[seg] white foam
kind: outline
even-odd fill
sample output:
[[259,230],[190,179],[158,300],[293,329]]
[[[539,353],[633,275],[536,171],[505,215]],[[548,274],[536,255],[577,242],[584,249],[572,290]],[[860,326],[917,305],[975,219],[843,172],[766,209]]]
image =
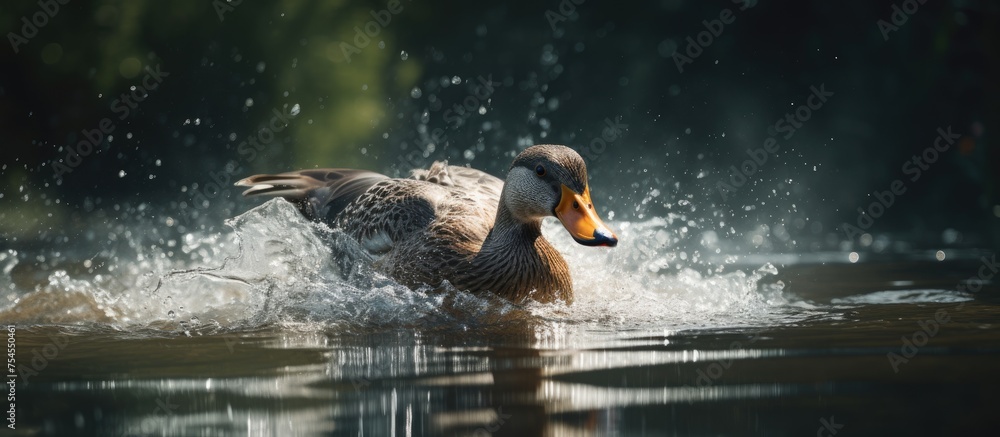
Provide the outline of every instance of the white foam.
[[51,323],[131,329],[140,328],[159,330],[252,329],[274,323],[322,329],[334,326],[371,327],[423,325],[472,327],[527,313],[550,324],[580,324],[599,329],[725,327],[769,324],[790,314],[779,285],[760,285],[762,278],[777,272],[769,263],[752,272],[717,273],[721,266],[712,266],[676,246],[681,239],[666,221],[658,219],[635,223],[612,223],[621,240],[617,248],[594,248],[577,245],[556,222],[546,222],[544,232],[570,263],[576,291],[574,304],[531,304],[521,307],[496,299],[455,291],[445,296],[407,288],[372,270],[364,252],[345,235],[304,219],[290,203],[274,199],[227,222],[229,229],[218,233],[194,232],[184,235],[179,249],[129,242],[136,254],[110,258],[108,272],[71,275],[62,269],[50,274],[46,285],[19,291],[9,276],[15,258],[9,254],[0,259],[4,272],[0,285],[8,287],[6,299],[0,294],[0,319],[26,323]]

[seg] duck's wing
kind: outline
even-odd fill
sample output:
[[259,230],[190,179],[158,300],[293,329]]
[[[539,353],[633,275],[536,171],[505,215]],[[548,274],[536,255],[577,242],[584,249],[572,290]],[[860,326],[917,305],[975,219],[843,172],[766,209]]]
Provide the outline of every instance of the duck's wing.
[[[237,182],[238,186],[251,187],[243,193],[247,197],[264,196],[282,197],[296,204],[306,217],[321,220],[351,236],[376,258],[391,254],[385,263],[412,270],[414,257],[434,257],[445,264],[479,248],[492,226],[503,185],[502,180],[477,170],[437,163],[429,169],[415,172],[411,179],[396,179],[368,171],[348,169],[317,169],[270,175],[255,175]],[[395,277],[412,277],[414,282],[432,282],[436,276],[435,263],[416,263],[429,268],[424,271],[396,272]]]
[[475,196],[486,204],[496,204],[499,200],[503,187],[504,181],[483,171],[467,167],[448,165],[447,161],[436,161],[427,169],[411,170],[411,178],[453,188],[466,193],[471,196]]
[[334,225],[352,235],[367,250],[374,255],[392,254],[385,262],[407,271],[395,272],[394,277],[414,277],[416,282],[430,282],[440,271],[415,271],[413,259],[418,258],[434,258],[438,263],[415,263],[421,266],[430,267],[444,264],[478,250],[493,224],[503,186],[503,181],[482,171],[458,166],[450,166],[445,162],[435,162],[427,170],[414,170],[410,179],[389,179],[376,183],[353,202],[338,216]]
[[390,251],[399,243],[426,229],[436,217],[436,203],[446,197],[447,190],[438,185],[407,179],[393,179],[378,173],[363,170],[347,169],[315,169],[268,175],[255,175],[236,182],[237,186],[251,187],[242,193],[248,197],[267,196],[284,198],[296,205],[305,216],[311,219],[324,221],[331,226],[342,230],[359,242],[370,254],[378,256]]
[[439,217],[439,208],[448,202],[448,190],[443,187],[423,181],[408,179],[387,179],[377,183],[348,205],[332,224],[348,233],[373,255],[385,254],[395,248],[404,241],[425,240],[434,239],[426,233],[430,227]]
[[236,186],[251,187],[242,193],[247,197],[265,196],[282,197],[297,205],[301,212],[310,219],[318,219],[331,220],[373,186],[380,182],[390,180],[387,176],[370,171],[353,169],[313,169],[277,174],[264,174],[251,176],[235,183]]

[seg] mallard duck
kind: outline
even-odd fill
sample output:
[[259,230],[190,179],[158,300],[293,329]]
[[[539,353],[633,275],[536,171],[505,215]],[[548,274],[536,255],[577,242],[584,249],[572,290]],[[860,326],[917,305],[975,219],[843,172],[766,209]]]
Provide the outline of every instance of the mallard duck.
[[545,303],[561,300],[570,304],[573,299],[572,280],[565,260],[541,234],[542,218],[556,216],[578,244],[615,247],[618,238],[600,219],[591,200],[585,163],[580,155],[568,147],[557,145],[536,145],[526,149],[515,158],[508,171],[506,181],[478,170],[435,161],[427,170],[413,170],[411,178],[391,178],[371,171],[351,169],[312,169],[272,175],[256,175],[237,181],[236,186],[251,187],[243,192],[243,196],[277,196],[292,201],[307,218],[321,221],[348,234],[373,256],[376,268],[409,287],[425,285],[436,287],[446,280],[459,289],[475,292],[491,292],[518,303],[531,299]]

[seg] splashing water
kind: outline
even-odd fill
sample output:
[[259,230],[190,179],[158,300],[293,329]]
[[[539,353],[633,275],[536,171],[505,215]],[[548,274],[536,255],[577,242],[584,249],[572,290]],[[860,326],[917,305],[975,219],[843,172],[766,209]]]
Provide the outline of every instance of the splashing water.
[[16,280],[14,272],[22,258],[12,251],[0,254],[0,285],[7,295],[0,295],[0,318],[11,322],[106,327],[119,330],[189,331],[246,330],[273,324],[311,328],[346,327],[356,329],[420,325],[466,329],[527,318],[552,324],[580,324],[602,329],[663,327],[668,329],[765,324],[787,316],[782,309],[788,307],[780,286],[761,281],[778,272],[770,263],[752,272],[702,273],[687,267],[678,267],[668,222],[658,219],[635,223],[615,222],[622,243],[613,249],[579,247],[554,221],[546,222],[542,231],[568,260],[575,285],[575,303],[516,305],[494,297],[453,290],[444,294],[430,292],[430,288],[412,290],[371,269],[371,259],[347,235],[307,220],[288,202],[274,199],[226,222],[230,229],[219,233],[195,232],[184,234],[178,251],[135,243],[135,255],[102,258],[99,269],[56,269],[41,281]]

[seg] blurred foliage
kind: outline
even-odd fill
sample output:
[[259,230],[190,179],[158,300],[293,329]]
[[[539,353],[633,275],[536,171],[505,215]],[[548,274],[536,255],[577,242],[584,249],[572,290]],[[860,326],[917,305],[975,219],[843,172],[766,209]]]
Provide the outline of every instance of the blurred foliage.
[[[739,8],[731,2],[653,1],[625,5],[588,1],[576,6],[564,21],[549,21],[564,1],[486,3],[400,1],[400,11],[348,61],[342,48],[391,4],[385,1],[183,2],[73,0],[63,6],[25,45],[0,49],[0,118],[5,146],[0,152],[0,233],[23,239],[81,224],[90,211],[151,202],[179,215],[198,214],[193,196],[214,182],[224,186],[247,174],[317,167],[365,167],[397,175],[438,158],[503,174],[512,154],[532,143],[557,142],[583,150],[602,134],[606,119],[620,118],[628,127],[626,137],[589,157],[595,192],[623,220],[677,213],[682,202],[695,205],[683,211],[735,225],[741,234],[779,224],[822,240],[870,201],[869,195],[901,177],[900,164],[932,143],[936,128],[951,125],[965,136],[962,149],[946,156],[879,223],[877,231],[939,234],[948,227],[976,235],[997,234],[999,154],[990,141],[998,122],[996,30],[1000,5],[982,0],[927,2],[885,42],[875,22],[890,18],[892,0],[843,5],[826,2],[759,2],[736,17],[701,55],[679,72],[671,55],[725,8]],[[769,135],[768,128],[821,83],[837,94],[737,195],[723,201],[715,185]],[[106,117],[115,121],[115,132],[70,173],[55,179],[52,166]],[[159,64],[170,76],[124,119],[118,120],[113,103]],[[257,154],[240,153],[240,143],[269,123],[274,110],[287,112],[297,104],[300,113]],[[0,29],[20,33],[23,19],[40,12],[39,2],[20,1],[0,8]],[[497,82],[496,90],[457,120],[453,109],[481,91],[479,77]],[[211,201],[225,216],[249,205],[235,202],[238,191],[227,188]],[[432,138],[436,128],[447,138]]]

